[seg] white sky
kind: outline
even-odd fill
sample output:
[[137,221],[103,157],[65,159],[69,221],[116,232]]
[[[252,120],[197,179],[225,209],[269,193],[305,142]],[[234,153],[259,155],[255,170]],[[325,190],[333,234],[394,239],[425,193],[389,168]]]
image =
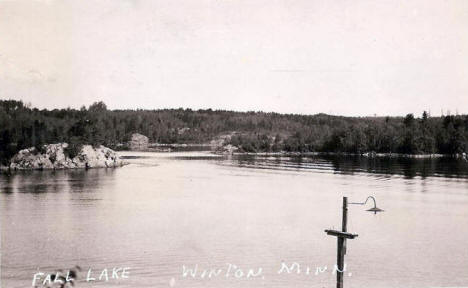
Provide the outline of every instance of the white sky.
[[307,114],[324,113],[347,115],[402,115],[413,112],[418,115],[425,109],[436,115],[446,111],[468,113],[468,1],[408,1],[386,1],[238,0],[208,0],[166,1],[126,0],[0,1],[0,99],[20,99],[37,107],[57,108],[86,106],[101,99],[111,108],[205,108],[239,110],[257,110]]

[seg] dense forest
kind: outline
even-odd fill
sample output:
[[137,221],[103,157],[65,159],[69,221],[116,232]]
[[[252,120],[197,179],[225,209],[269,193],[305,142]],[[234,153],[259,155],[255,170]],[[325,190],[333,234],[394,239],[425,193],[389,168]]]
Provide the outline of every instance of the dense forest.
[[21,149],[35,146],[39,151],[45,143],[67,142],[71,144],[69,153],[84,143],[95,145],[101,144],[113,148],[122,147],[135,132],[147,135],[152,143],[206,143],[223,135],[231,135],[226,137],[225,144],[231,144],[246,152],[275,151],[307,152],[312,151],[361,153],[365,152],[418,154],[425,153],[455,154],[466,152],[468,148],[468,115],[451,115],[439,117],[431,117],[424,111],[419,118],[409,113],[406,117],[345,117],[322,114],[312,115],[302,115],[256,112],[240,112],[213,110],[170,109],[154,110],[109,110],[102,101],[80,109],[69,109],[40,110],[20,101],[2,100],[0,104],[0,162],[6,165],[13,154]]

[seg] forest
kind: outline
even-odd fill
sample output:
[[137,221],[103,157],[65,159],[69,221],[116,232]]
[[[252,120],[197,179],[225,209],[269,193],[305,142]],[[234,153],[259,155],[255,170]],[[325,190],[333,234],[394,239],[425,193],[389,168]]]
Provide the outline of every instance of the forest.
[[333,152],[362,153],[371,151],[379,153],[430,154],[435,153],[452,155],[466,152],[468,148],[468,115],[449,115],[438,117],[432,117],[424,110],[419,117],[409,114],[404,117],[347,117],[322,114],[310,115],[284,114],[259,112],[239,112],[207,109],[203,110],[179,109],[139,110],[108,110],[104,102],[96,102],[89,106],[78,109],[37,109],[20,101],[10,100],[0,100],[0,163],[6,165],[11,157],[18,151],[25,148],[35,147],[40,151],[43,144],[65,142],[70,144],[68,153],[74,153],[81,144],[103,145],[113,148],[124,148],[133,133],[137,132],[148,136],[151,143],[206,143],[227,134],[225,144],[234,145],[244,152],[263,152],[276,151],[299,152]]

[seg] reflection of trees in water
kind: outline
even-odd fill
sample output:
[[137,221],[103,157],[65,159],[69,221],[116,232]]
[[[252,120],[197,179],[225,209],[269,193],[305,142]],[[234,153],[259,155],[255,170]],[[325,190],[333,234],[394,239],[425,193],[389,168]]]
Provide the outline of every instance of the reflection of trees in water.
[[401,167],[401,169],[405,178],[409,178],[409,179],[413,178],[418,175],[418,170],[420,169],[417,169],[420,163],[417,161],[413,159],[409,159],[401,158],[402,159],[398,159],[398,163]]
[[346,174],[351,175],[355,173],[356,172],[361,171],[366,169],[363,162],[360,161],[358,157],[352,156],[324,156],[323,158],[331,162],[333,166],[333,170],[336,172],[340,172],[342,174]]
[[79,170],[75,170],[68,174],[69,191],[72,192],[85,192],[83,191],[89,192],[98,188],[101,186],[100,182],[107,178],[112,176],[116,171],[113,169],[93,169],[85,170],[81,169]]
[[400,158],[382,157],[371,158],[363,157],[355,157],[351,164],[348,164],[347,167],[352,167],[351,169],[361,168],[361,169],[370,173],[375,173],[393,175],[402,175],[408,178],[413,178],[417,176],[424,178],[431,176],[460,177],[468,177],[468,162],[450,158],[427,158],[419,159],[398,157]]
[[332,163],[334,171],[346,174],[352,174],[356,172],[363,172],[392,175],[402,175],[408,178],[413,178],[417,176],[424,178],[431,176],[458,177],[468,177],[468,162],[461,160],[446,157],[438,158],[425,158],[421,159],[397,157],[374,157],[374,158],[355,156],[323,156],[323,158]]
[[297,156],[295,157],[291,157],[291,162],[295,165],[292,165],[298,168],[304,167],[303,166],[304,163],[305,165],[305,158],[301,156]]
[[410,179],[416,177],[426,178],[432,176],[457,177],[468,178],[468,161],[445,157],[437,158],[424,158],[418,159],[414,158],[394,157],[368,157],[345,155],[295,156],[288,157],[282,156],[241,155],[234,160],[238,166],[268,169],[286,169],[295,168],[300,169],[323,170],[331,169],[338,173],[351,175],[360,172],[366,172],[372,174],[389,175],[400,175]]
[[89,191],[98,188],[102,180],[113,175],[115,169],[91,169],[87,170],[83,169],[71,169],[67,170],[33,171],[17,171],[8,175],[7,174],[1,175],[1,193],[12,193],[16,191],[20,193],[29,193],[38,194],[45,193],[76,192]]
[[14,178],[15,176],[9,173],[7,174],[0,175],[0,193],[10,194],[13,193],[13,186]]
[[443,157],[441,158],[411,159],[399,159],[398,164],[402,167],[403,175],[408,178],[414,178],[415,176],[419,176],[423,178],[423,179],[430,176],[442,176],[450,178],[453,177],[468,177],[468,164],[466,161],[450,158]]
[[38,194],[46,192],[59,192],[63,190],[63,182],[57,180],[57,171],[36,171],[38,170],[31,171],[25,170],[27,171],[16,171],[8,175],[5,175],[4,177],[6,185],[5,189],[12,191],[16,191],[20,193],[29,193]]
[[257,155],[240,155],[242,156],[237,158],[237,162],[239,166],[250,166],[255,164],[256,163],[261,162],[260,158],[260,156],[258,160],[256,156]]
[[460,159],[442,158],[440,158],[436,163],[437,167],[436,168],[439,174],[440,174],[446,177],[454,177],[460,174],[461,172],[464,176],[468,176],[468,161]]

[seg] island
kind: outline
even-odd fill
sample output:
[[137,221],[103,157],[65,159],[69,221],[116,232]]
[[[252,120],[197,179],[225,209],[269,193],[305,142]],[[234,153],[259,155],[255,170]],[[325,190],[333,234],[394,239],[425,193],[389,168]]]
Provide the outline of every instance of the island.
[[124,162],[120,158],[115,151],[104,146],[94,147],[90,145],[81,145],[78,150],[67,143],[51,144],[43,145],[40,150],[35,147],[21,150],[12,157],[9,168],[13,170],[36,170],[49,169],[98,168],[111,168],[123,166]]

